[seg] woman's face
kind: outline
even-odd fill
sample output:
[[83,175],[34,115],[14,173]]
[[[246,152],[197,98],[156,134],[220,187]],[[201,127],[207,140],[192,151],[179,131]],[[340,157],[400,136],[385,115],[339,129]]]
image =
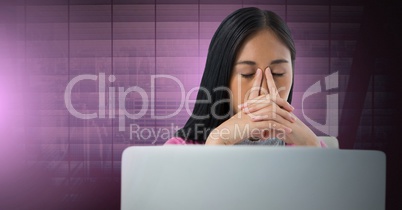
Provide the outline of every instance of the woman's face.
[[292,82],[292,72],[291,57],[289,49],[281,42],[271,30],[265,29],[257,32],[246,39],[238,52],[232,71],[229,87],[232,92],[232,102],[234,113],[239,112],[238,105],[247,101],[249,93],[247,93],[252,87],[256,72],[258,68],[262,70],[262,74],[263,78],[261,86],[261,94],[269,92],[268,91],[267,81],[265,77],[265,69],[269,66],[277,88],[279,92],[280,97],[287,100],[290,90]]

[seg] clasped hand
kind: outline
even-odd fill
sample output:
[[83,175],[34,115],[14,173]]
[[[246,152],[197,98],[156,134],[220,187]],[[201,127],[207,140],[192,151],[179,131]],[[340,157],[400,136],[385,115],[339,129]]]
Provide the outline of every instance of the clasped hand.
[[272,138],[277,138],[282,140],[288,144],[311,146],[321,146],[316,135],[300,120],[293,114],[294,108],[284,99],[280,97],[270,69],[268,66],[264,73],[265,78],[267,82],[268,91],[260,86],[263,76],[260,68],[256,72],[252,87],[246,95],[247,101],[238,106],[239,110],[236,114],[213,130],[208,137],[206,144],[223,144],[228,145],[235,144],[244,140],[247,138],[252,139],[259,139],[264,140]]

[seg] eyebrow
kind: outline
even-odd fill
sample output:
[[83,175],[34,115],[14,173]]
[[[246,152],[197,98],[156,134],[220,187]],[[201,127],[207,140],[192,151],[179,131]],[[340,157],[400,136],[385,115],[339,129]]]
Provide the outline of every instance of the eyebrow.
[[[277,60],[273,60],[270,65],[278,64],[283,63],[288,63],[288,60],[284,59],[275,59]],[[240,61],[235,64],[236,65],[241,64],[252,65],[256,65],[256,62],[247,60],[243,61]]]

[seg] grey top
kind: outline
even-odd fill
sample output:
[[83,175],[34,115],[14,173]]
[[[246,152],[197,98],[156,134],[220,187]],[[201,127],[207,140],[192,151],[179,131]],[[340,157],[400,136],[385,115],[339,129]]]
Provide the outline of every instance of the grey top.
[[276,138],[273,138],[265,140],[260,140],[254,141],[247,139],[241,142],[236,144],[237,145],[259,145],[276,146],[285,146],[285,143],[281,140]]

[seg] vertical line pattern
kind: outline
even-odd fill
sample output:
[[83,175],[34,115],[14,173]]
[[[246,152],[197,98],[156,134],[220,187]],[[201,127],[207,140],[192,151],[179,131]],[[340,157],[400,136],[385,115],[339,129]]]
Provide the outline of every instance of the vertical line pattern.
[[[154,25],[155,34],[154,47],[154,75],[156,75],[157,67],[157,0],[155,0],[154,17],[155,24]],[[157,105],[156,97],[157,89],[157,84],[155,80],[155,86],[154,90],[155,92],[154,94],[155,98],[154,107],[151,107],[151,109],[154,108],[154,113],[157,113],[156,109]],[[154,129],[156,129],[156,119],[154,119]],[[154,143],[157,142],[157,138],[154,142],[153,140]]]
[[374,142],[375,138],[375,134],[374,123],[375,117],[374,119],[375,109],[375,90],[375,76],[374,67],[370,69],[372,69],[372,83],[371,92],[372,97],[371,102],[371,132],[370,139],[372,144],[376,142]]
[[287,0],[285,0],[285,19],[286,25],[288,23],[287,18]]
[[[68,81],[70,81],[70,0],[68,0],[67,9],[67,46],[67,65],[68,77]],[[70,122],[71,124],[70,115],[69,113],[68,116],[68,147],[67,151],[68,165],[68,186],[70,186],[71,182],[71,136],[70,131],[71,133],[71,127]]]
[[[26,39],[27,33],[27,5],[26,1],[28,0],[24,0],[24,68],[23,66],[24,71],[27,71],[27,52],[26,54],[27,48],[27,37]],[[24,78],[24,84],[27,84],[28,80],[25,75],[25,78],[24,75],[26,74],[22,73],[22,77]],[[25,163],[27,164],[28,160],[27,156],[27,152],[26,152],[24,154]],[[27,142],[26,140],[24,141],[25,145],[25,152],[26,150],[27,144]],[[25,130],[25,134],[27,134],[26,129],[23,130]],[[25,101],[27,97],[24,97],[24,99]],[[27,110],[25,107],[25,112],[27,112]],[[27,125],[26,121],[24,124]]]
[[[332,23],[331,14],[331,0],[329,0],[328,3],[329,4],[328,7],[328,75],[332,74],[331,73],[331,40],[331,21]],[[331,125],[329,125],[329,132],[331,129]],[[339,82],[339,73],[338,75],[338,84]],[[329,105],[327,103],[327,110]],[[328,118],[331,116],[325,116]],[[338,100],[337,103],[339,103]]]
[[329,44],[328,49],[328,65],[329,63],[328,70],[329,75],[331,72],[331,36],[332,38],[331,33],[331,21],[332,23],[331,14],[331,0],[329,0],[328,13],[328,46]]
[[[114,44],[113,46],[114,40],[114,25],[113,20],[114,22],[113,15],[114,15],[113,10],[114,9],[113,4],[114,4],[113,0],[111,0],[111,75],[114,75]],[[112,178],[112,182],[114,179],[114,118],[112,118],[112,127],[111,131],[112,135],[111,156],[111,162]],[[110,119],[110,116],[109,117]]]

